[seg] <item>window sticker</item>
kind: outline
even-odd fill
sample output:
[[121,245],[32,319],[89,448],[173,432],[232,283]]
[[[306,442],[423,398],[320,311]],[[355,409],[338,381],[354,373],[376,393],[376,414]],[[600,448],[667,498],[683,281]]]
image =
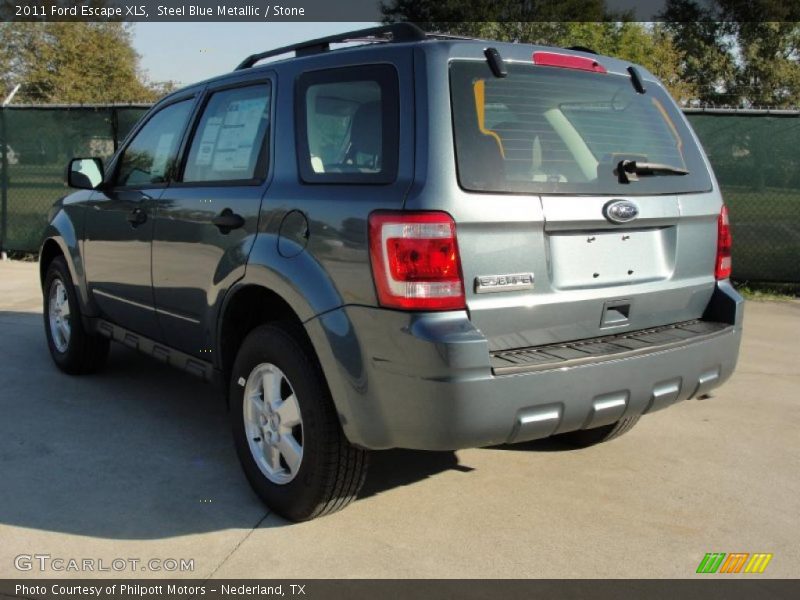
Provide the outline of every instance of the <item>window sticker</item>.
[[268,84],[250,87],[225,90],[214,93],[209,100],[194,139],[191,144],[183,181],[188,182],[242,180],[254,178],[257,162],[262,150],[261,146],[269,121],[269,108],[270,97]]
[[207,122],[204,129],[195,163],[198,166],[207,166],[211,164],[213,154],[222,123],[222,118],[218,117],[210,117]]
[[[264,115],[267,98],[256,98],[254,99],[233,101],[228,105],[223,118],[214,118],[215,123],[212,127],[212,119],[209,119],[209,125],[214,131],[208,135],[208,140],[212,139],[212,135],[216,138],[216,148],[212,147],[204,154],[204,145],[209,143],[204,132],[198,157],[197,165],[211,163],[213,171],[246,171],[251,168],[251,160],[255,138],[258,133],[260,122]],[[208,161],[202,164],[199,160]]]

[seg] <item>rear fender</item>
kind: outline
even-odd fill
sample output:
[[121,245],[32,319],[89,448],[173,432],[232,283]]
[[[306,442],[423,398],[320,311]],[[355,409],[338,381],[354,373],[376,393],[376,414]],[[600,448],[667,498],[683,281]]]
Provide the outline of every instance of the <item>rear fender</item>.
[[278,253],[278,235],[262,233],[258,235],[250,254],[244,277],[234,286],[256,285],[266,288],[277,294],[290,305],[303,323],[322,313],[338,308],[344,303],[333,282],[321,264],[307,250],[288,259]]

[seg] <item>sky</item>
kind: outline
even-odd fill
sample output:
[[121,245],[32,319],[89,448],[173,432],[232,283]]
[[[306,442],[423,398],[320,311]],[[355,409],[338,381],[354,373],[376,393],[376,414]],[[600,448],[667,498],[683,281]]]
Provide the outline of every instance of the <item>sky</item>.
[[133,39],[134,47],[141,57],[141,67],[151,81],[175,81],[181,84],[188,84],[230,71],[247,56],[254,53],[309,39],[372,26],[371,23],[326,22],[322,23],[294,22],[272,23],[151,23],[135,23]]

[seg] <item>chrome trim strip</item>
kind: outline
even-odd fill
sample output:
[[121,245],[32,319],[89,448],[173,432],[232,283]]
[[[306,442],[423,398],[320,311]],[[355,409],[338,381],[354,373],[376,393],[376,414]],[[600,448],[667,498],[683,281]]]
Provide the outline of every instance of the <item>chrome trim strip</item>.
[[182,315],[158,307],[155,309],[157,313],[183,320],[199,325],[200,324],[200,320],[190,317]]
[[100,289],[93,289],[92,293],[144,309],[156,312],[163,315],[187,321],[193,324],[200,325],[200,320],[169,311],[165,309],[148,306],[138,302],[115,295]]
[[559,410],[553,410],[553,411],[525,416],[520,417],[519,422],[522,424],[526,424],[534,422],[539,422],[558,419],[559,417]]
[[595,410],[604,410],[621,406],[623,406],[627,403],[625,399],[620,398],[618,399],[610,399],[608,400],[595,402],[594,406]]
[[92,293],[114,300],[138,307],[147,310],[154,311],[155,308],[135,301],[118,296],[102,290],[96,288],[91,290]]

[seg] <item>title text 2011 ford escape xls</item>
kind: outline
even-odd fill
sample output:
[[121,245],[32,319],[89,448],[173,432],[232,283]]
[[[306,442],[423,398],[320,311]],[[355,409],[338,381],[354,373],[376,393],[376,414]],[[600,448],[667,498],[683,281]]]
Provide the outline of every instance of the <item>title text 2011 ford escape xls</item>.
[[[318,40],[249,57],[233,73],[179,90],[163,99],[140,122],[105,168],[98,159],[73,159],[68,182],[81,190],[55,203],[40,253],[48,347],[57,365],[70,374],[95,370],[104,362],[112,339],[226,386],[237,451],[253,489],[278,513],[296,521],[340,509],[355,497],[366,473],[367,449],[401,448],[442,450],[526,441],[553,435],[580,446],[608,440],[630,429],[641,415],[708,392],[730,376],[738,356],[743,303],[730,284],[730,233],[725,208],[707,160],[683,116],[657,79],[639,66],[582,51],[427,36],[411,24],[398,24]],[[332,51],[329,44],[367,36],[373,42]],[[255,67],[258,60],[293,51],[296,56]]]

